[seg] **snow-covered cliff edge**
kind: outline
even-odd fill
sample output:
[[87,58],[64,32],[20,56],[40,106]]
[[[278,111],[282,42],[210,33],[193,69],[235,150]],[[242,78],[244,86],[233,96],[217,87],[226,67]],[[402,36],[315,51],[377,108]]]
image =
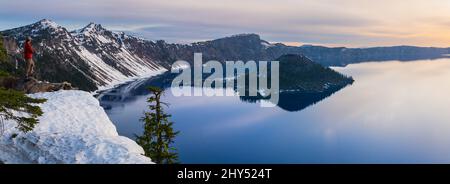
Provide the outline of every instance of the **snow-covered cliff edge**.
[[[5,121],[5,129],[3,133],[0,137],[0,161],[7,163],[71,163],[129,164],[143,164],[152,163],[151,159],[142,155],[144,152],[142,148],[129,138],[119,136],[114,125],[109,119],[97,100],[89,93],[81,91],[57,91],[59,92],[41,93],[30,95],[37,98],[45,98],[49,100],[40,106],[45,114],[39,118],[40,122],[33,131],[26,133],[22,133],[13,127],[17,124],[12,121]],[[16,133],[18,135],[13,138]]]

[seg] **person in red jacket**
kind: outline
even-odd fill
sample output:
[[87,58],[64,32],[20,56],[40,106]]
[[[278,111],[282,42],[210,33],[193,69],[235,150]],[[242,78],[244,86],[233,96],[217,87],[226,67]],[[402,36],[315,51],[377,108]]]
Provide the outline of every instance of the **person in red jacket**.
[[35,64],[33,60],[33,56],[34,50],[31,44],[31,38],[29,37],[27,37],[24,46],[24,57],[27,63],[26,74],[26,78],[28,78],[32,76],[34,72],[34,70]]

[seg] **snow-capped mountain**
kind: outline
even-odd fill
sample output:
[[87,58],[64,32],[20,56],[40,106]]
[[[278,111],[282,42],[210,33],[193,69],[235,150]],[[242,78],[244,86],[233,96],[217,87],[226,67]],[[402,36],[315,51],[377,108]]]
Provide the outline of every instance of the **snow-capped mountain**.
[[109,31],[98,24],[92,23],[78,30],[70,31],[52,21],[45,19],[33,24],[0,32],[4,37],[3,43],[6,49],[13,59],[19,60],[19,70],[24,68],[24,63],[20,53],[26,36],[32,36],[33,44],[37,52],[35,59],[37,63],[37,78],[53,82],[61,82],[66,81],[81,89],[90,91],[111,86],[135,78],[155,75],[169,69],[174,61],[181,60],[192,62],[194,53],[199,52],[203,54],[203,61],[215,60],[220,61],[235,61],[239,60],[270,61],[276,59],[285,54],[291,54],[304,55],[312,60],[325,66],[342,66],[347,64],[368,61],[399,60],[408,60],[438,58],[443,57],[450,52],[450,48],[413,47],[409,46],[365,48],[349,48],[339,47],[333,48],[318,46],[288,46],[281,43],[270,43],[262,39],[256,34],[241,34],[213,40],[188,44],[170,44],[162,40],[152,41],[142,39],[119,32]]
[[151,59],[140,57],[138,56],[130,50],[131,45],[125,43],[125,40],[129,39],[129,37],[123,33],[117,33],[106,30],[99,24],[91,23],[78,31],[71,32],[79,49],[75,50],[78,56],[79,56],[88,63],[93,70],[91,71],[96,76],[102,79],[100,82],[106,80],[108,85],[115,82],[120,82],[126,80],[131,77],[138,77],[152,75],[159,73],[165,69],[159,64]]
[[91,90],[107,87],[129,80],[133,78],[156,75],[166,70],[161,61],[156,61],[149,57],[135,53],[135,46],[142,47],[142,44],[129,44],[138,41],[145,41],[120,33],[113,32],[105,29],[99,24],[91,23],[81,29],[70,32],[52,21],[45,19],[36,23],[29,25],[1,32],[7,39],[14,39],[17,44],[16,48],[6,48],[9,50],[14,50],[19,54],[26,36],[31,36],[33,40],[33,45],[36,50],[37,73],[38,77],[42,79],[56,82],[65,80],[71,82],[82,89]]

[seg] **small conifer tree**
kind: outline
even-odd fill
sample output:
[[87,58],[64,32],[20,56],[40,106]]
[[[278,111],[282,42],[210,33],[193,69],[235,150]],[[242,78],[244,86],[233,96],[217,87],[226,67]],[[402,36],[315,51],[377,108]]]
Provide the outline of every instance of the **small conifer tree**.
[[171,145],[174,141],[174,139],[179,132],[172,129],[173,123],[169,121],[169,117],[171,117],[171,115],[164,113],[163,105],[167,105],[166,103],[159,101],[164,92],[162,89],[155,87],[149,87],[149,91],[151,92],[151,96],[146,100],[149,104],[148,107],[150,111],[145,113],[144,117],[140,120],[144,122],[144,131],[143,135],[137,137],[137,143],[142,146],[145,151],[145,155],[151,158],[155,163],[162,164],[170,164],[177,163],[178,159],[178,155],[175,148],[171,147]]

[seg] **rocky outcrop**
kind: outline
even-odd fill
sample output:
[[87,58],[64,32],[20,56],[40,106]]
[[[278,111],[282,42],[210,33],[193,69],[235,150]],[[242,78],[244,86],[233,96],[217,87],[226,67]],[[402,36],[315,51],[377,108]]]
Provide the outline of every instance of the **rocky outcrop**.
[[13,89],[17,83],[17,79],[13,77],[8,77],[10,76],[6,77],[6,76],[4,77],[0,77],[0,87],[8,89]]
[[57,83],[52,83],[39,81],[36,79],[32,78],[28,79],[24,79],[15,77],[2,77],[4,78],[0,78],[0,87],[6,88],[9,89],[14,89],[28,94],[44,92],[52,92],[62,90],[68,90],[75,89],[71,84],[67,82]]
[[9,37],[3,37],[3,46],[6,50],[9,55],[11,55],[20,54],[20,50],[18,45],[17,44],[16,40],[13,39]]
[[52,92],[62,90],[69,90],[73,89],[72,85],[71,84],[67,82],[57,83],[52,83],[39,81],[33,78],[29,78],[31,79],[25,80],[21,79],[16,86],[15,89],[27,93],[31,93],[48,92]]

